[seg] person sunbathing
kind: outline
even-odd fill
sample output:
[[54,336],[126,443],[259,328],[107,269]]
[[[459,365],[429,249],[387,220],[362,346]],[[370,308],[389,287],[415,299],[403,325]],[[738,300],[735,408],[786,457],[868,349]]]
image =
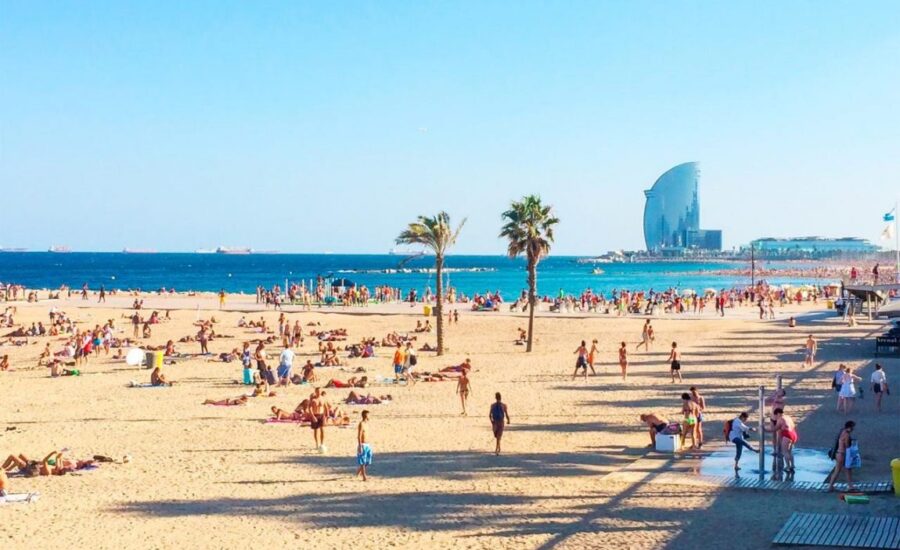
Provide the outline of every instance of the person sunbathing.
[[472,367],[471,362],[468,357],[462,364],[455,366],[450,366],[442,368],[440,372],[457,372],[461,373],[470,371]]
[[280,421],[285,420],[300,422],[310,422],[310,415],[299,407],[292,412],[286,411],[275,406],[271,406],[271,410],[273,414],[273,418]]
[[327,383],[325,387],[343,388],[354,387],[359,388],[363,388],[367,386],[368,382],[367,376],[363,376],[359,378],[352,377],[345,382],[336,379],[332,379]]
[[234,398],[229,398],[218,400],[214,400],[208,399],[201,404],[208,405],[227,406],[231,406],[246,405],[249,398],[245,395]]
[[436,351],[436,348],[432,347],[427,341],[424,345],[419,348],[419,351],[423,351],[427,352]]
[[6,471],[10,471],[15,467],[27,477],[58,475],[62,475],[79,470],[94,464],[94,460],[73,460],[64,458],[62,451],[52,451],[41,461],[29,460],[24,454],[14,455],[9,455],[1,467]]
[[383,402],[392,400],[392,396],[388,395],[377,397],[367,394],[365,397],[352,390],[344,402],[348,404],[365,405],[375,405],[383,403]]

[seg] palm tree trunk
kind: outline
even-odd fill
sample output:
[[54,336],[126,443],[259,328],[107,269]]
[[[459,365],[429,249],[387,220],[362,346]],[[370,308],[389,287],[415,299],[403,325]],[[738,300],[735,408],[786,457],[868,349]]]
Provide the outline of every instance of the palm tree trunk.
[[435,262],[437,282],[436,289],[436,301],[435,310],[436,314],[437,352],[438,356],[443,355],[444,350],[443,329],[444,325],[443,310],[443,287],[442,274],[444,258],[437,254]]
[[537,300],[536,297],[536,262],[529,258],[528,265],[529,304],[529,319],[526,352],[531,352],[533,345],[533,335],[535,308]]

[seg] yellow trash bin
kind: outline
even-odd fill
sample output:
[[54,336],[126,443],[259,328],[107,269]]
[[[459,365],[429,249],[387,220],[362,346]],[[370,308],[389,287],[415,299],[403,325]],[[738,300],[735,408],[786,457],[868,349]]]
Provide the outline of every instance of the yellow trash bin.
[[424,305],[423,308],[423,312],[424,316],[429,317],[431,316],[432,312],[432,307],[429,305]]
[[155,367],[159,367],[161,368],[163,366],[164,352],[161,350],[154,352],[154,358],[153,365],[155,369]]
[[827,309],[834,309],[834,301],[830,299],[826,301],[827,307]]
[[892,472],[892,478],[893,482],[894,492],[896,496],[900,496],[900,459],[893,459],[890,464]]

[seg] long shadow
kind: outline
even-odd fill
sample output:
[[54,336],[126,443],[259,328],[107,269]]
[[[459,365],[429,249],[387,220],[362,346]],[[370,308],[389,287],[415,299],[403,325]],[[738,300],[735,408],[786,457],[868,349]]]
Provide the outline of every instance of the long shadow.
[[[396,478],[425,477],[452,480],[470,480],[488,476],[509,477],[562,477],[595,475],[626,464],[636,458],[634,453],[607,455],[594,452],[519,453],[496,456],[491,453],[459,451],[433,452],[377,453],[372,472],[380,478]],[[309,466],[329,474],[346,474],[353,471],[355,466],[355,458],[318,455],[287,456],[280,460],[263,462],[266,464],[292,464]]]

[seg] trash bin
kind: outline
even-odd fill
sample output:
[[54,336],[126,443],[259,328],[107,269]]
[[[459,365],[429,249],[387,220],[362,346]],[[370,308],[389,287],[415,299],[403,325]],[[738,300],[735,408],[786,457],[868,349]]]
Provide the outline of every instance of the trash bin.
[[894,491],[896,496],[900,496],[900,459],[893,459],[890,464],[891,466]]
[[153,365],[155,369],[157,367],[162,368],[163,365],[164,353],[162,350],[154,351],[154,360]]
[[145,353],[144,364],[147,369],[152,369],[154,364],[155,358],[155,351],[146,351]]
[[830,299],[826,301],[827,309],[834,309],[834,301]]
[[423,312],[424,316],[429,317],[432,315],[432,307],[429,305],[424,305],[423,308]]

